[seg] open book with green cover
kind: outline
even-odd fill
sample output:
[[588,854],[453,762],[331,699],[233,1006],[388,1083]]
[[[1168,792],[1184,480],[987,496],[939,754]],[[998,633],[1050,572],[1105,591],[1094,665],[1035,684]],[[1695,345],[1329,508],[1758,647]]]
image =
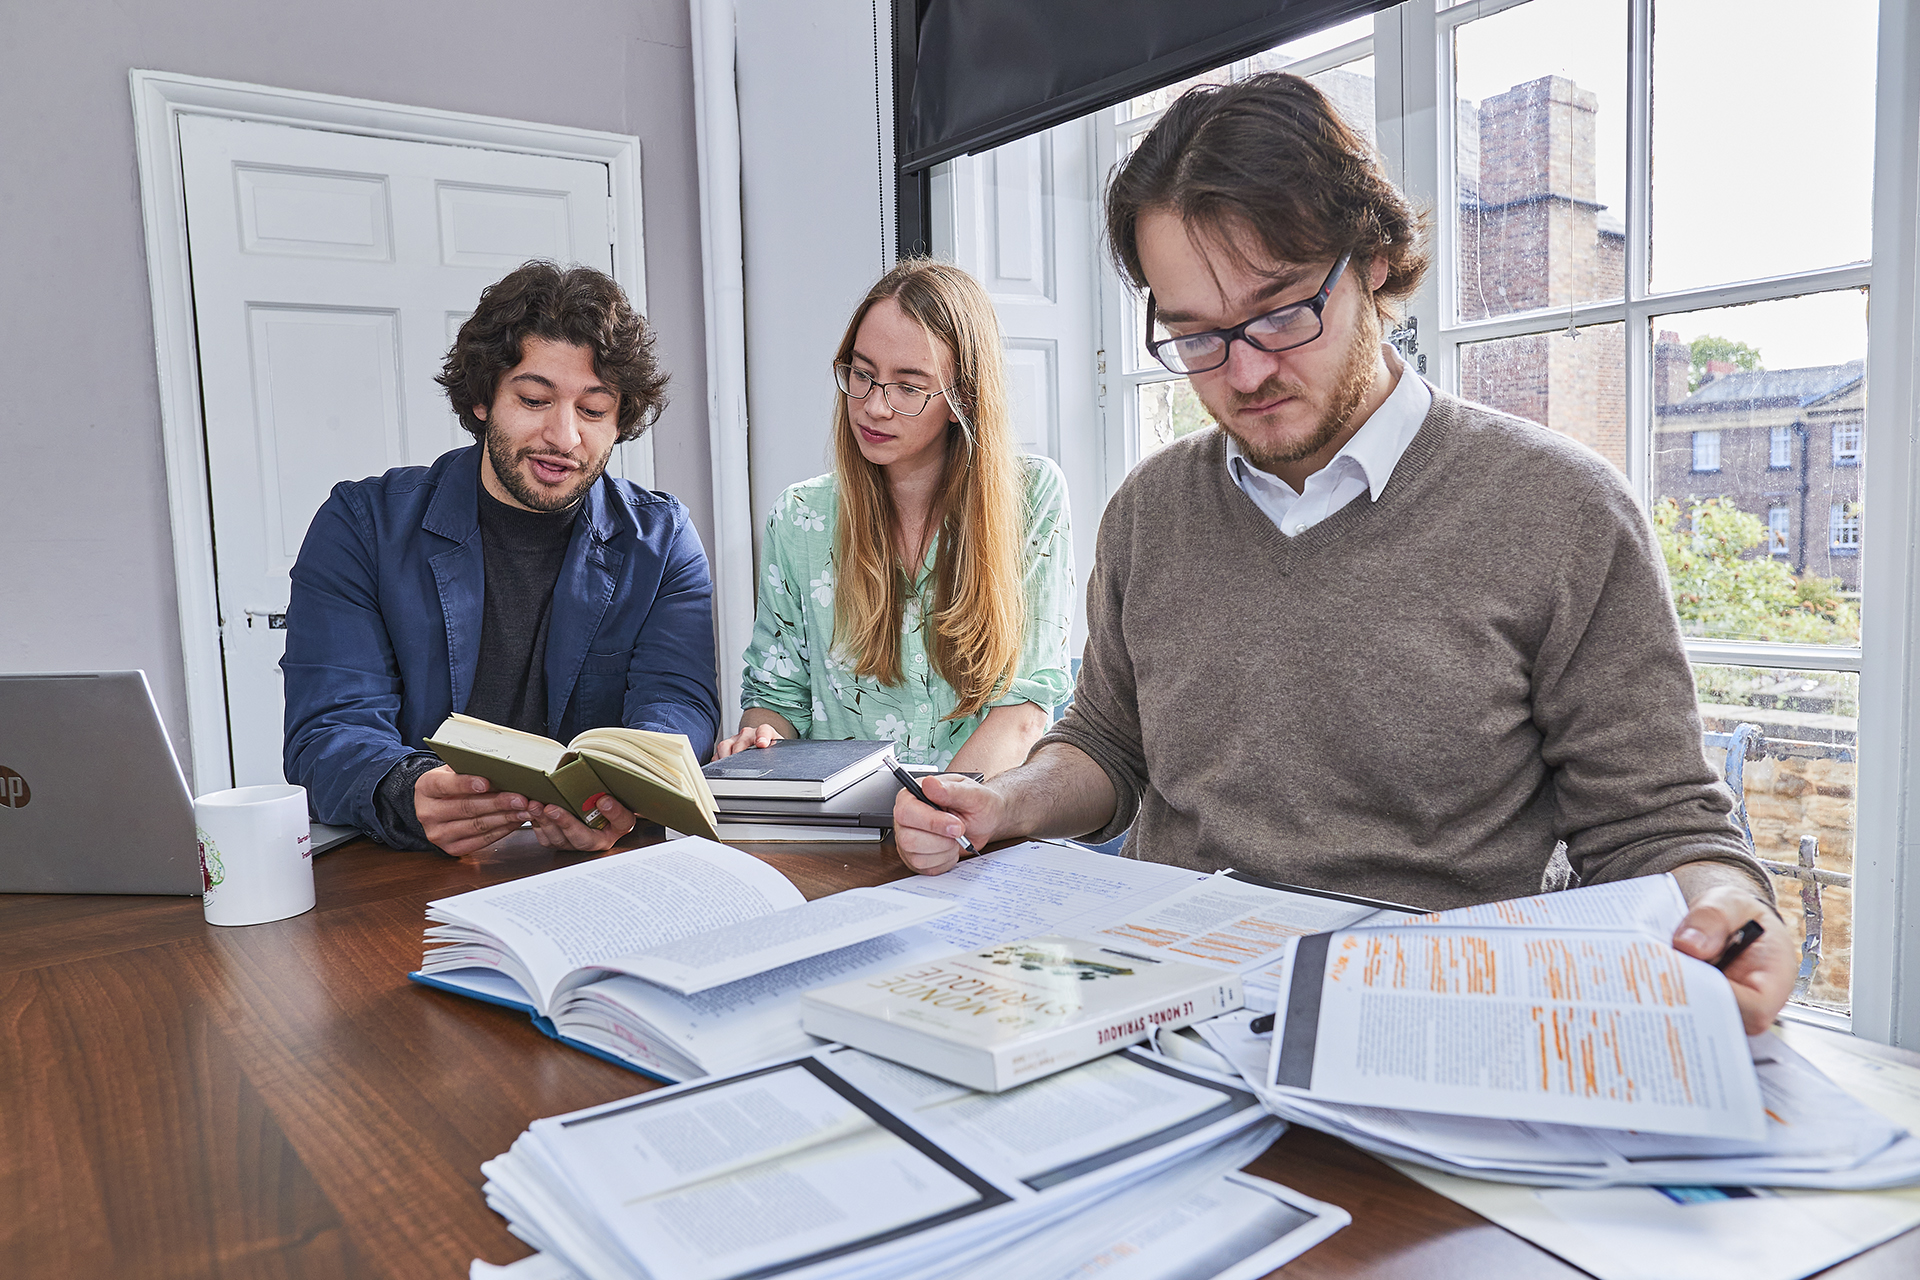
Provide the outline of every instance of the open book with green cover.
[[456,713],[449,717],[424,744],[459,773],[484,777],[496,788],[544,804],[560,806],[587,820],[597,813],[593,804],[605,793],[642,818],[685,833],[717,838],[714,800],[685,735],[624,728],[601,728],[584,731],[565,745],[551,739]]

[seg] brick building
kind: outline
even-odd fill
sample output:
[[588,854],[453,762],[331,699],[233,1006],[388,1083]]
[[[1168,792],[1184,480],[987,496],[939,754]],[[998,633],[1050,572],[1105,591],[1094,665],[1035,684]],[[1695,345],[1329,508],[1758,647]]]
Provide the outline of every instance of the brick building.
[[1861,538],[1861,463],[1864,414],[1864,362],[1784,370],[1720,372],[1686,395],[1687,349],[1672,332],[1662,332],[1655,347],[1655,492],[1688,501],[1722,496],[1768,523],[1768,542],[1761,552],[1781,559],[1797,572],[1838,579],[1846,590],[1858,591]]
[[[1461,103],[1456,127],[1460,200],[1458,300],[1462,320],[1470,320],[1621,297],[1624,275],[1624,229],[1596,200],[1595,153],[1596,96],[1563,77],[1549,76],[1514,87],[1477,104]],[[1537,421],[1587,444],[1625,470],[1624,325],[1610,324],[1473,344],[1461,351],[1461,390],[1464,397]]]
[[[1860,447],[1864,402],[1863,363],[1751,373],[1716,364],[1695,392],[1688,394],[1689,351],[1673,332],[1662,332],[1654,352],[1654,493],[1686,500],[1722,496],[1768,523],[1769,542],[1758,554],[1777,555],[1797,572],[1838,579],[1847,590],[1858,590],[1861,531]],[[1459,201],[1458,305],[1463,321],[1621,298],[1623,294],[1625,231],[1596,199],[1596,95],[1561,77],[1550,75],[1459,107],[1456,124]],[[1625,325],[1612,323],[1470,344],[1461,348],[1460,386],[1465,397],[1538,422],[1584,443],[1626,470]]]

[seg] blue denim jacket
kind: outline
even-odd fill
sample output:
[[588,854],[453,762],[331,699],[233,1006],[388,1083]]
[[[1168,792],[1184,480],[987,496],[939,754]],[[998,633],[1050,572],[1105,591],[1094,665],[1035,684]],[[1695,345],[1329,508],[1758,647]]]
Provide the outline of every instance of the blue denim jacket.
[[[476,446],[445,454],[430,467],[398,468],[376,478],[338,484],[313,520],[292,573],[285,658],[285,777],[307,788],[315,819],[357,828],[391,844],[397,837],[378,822],[373,799],[378,782],[396,762],[417,751],[448,714],[467,705],[478,660],[485,584],[476,495],[482,450]],[[587,492],[556,585],[545,656],[549,723],[563,743],[585,729],[618,725],[685,734],[699,759],[710,753],[719,723],[709,563],[685,508],[673,497],[604,476]]]

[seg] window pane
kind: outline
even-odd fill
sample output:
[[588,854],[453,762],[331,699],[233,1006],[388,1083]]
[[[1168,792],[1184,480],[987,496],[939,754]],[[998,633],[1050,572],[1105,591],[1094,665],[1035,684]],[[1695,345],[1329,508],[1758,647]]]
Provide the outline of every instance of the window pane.
[[1371,145],[1377,147],[1375,83],[1375,62],[1371,56],[1307,77],[1309,81],[1325,95],[1345,122]]
[[1290,63],[1332,50],[1357,40],[1370,38],[1373,34],[1373,19],[1371,14],[1345,21],[1282,44],[1252,57],[1248,69],[1250,73],[1284,69]]
[[[1819,922],[1819,960],[1803,993],[1796,1000],[1845,1011],[1850,1001],[1851,886],[1818,886],[1777,873],[1798,864],[1802,839],[1813,838],[1817,868],[1850,878],[1853,870],[1859,676],[1849,673],[1696,665],[1695,678],[1709,743],[1742,722],[1758,724],[1764,737],[1765,758],[1744,762],[1743,789],[1757,857],[1773,864],[1780,908],[1797,951],[1810,920]],[[1709,761],[1724,769],[1725,739],[1719,747],[1709,745]]]
[[1227,84],[1231,78],[1231,63],[1130,99],[1122,108],[1122,119],[1130,119],[1152,114],[1165,109],[1190,88],[1204,84]]
[[1140,434],[1138,456],[1143,458],[1181,437],[1214,424],[1193,392],[1186,377],[1142,384],[1135,390]]
[[1455,175],[1458,204],[1457,281],[1459,317],[1465,319],[1620,298],[1624,264],[1625,120],[1627,7],[1623,0],[1535,0],[1525,5],[1462,25],[1455,34]]
[[1819,6],[1817,19],[1797,0],[1656,0],[1653,26],[1652,287],[1659,292],[1867,260],[1869,254],[1877,10],[1876,0],[1832,0]]
[[[1863,531],[1859,429],[1864,417],[1865,293],[1849,290],[1737,307],[1656,317],[1653,360],[1655,521],[1663,541],[1683,627],[1689,634],[1727,639],[1858,645]],[[1702,466],[1703,441],[1710,436],[1713,466]]]
[[1588,445],[1624,472],[1626,459],[1623,323],[1580,327],[1573,336],[1561,331],[1463,345],[1460,349],[1460,393],[1463,397],[1539,423]]

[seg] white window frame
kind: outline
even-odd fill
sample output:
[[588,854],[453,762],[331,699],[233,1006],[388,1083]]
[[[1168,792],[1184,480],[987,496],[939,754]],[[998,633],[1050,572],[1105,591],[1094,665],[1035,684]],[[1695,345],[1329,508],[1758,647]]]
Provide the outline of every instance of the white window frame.
[[[1629,0],[1628,155],[1626,297],[1613,301],[1457,323],[1453,281],[1438,265],[1406,308],[1417,327],[1427,377],[1441,387],[1456,388],[1462,344],[1624,321],[1626,344],[1628,481],[1645,505],[1651,501],[1652,335],[1656,316],[1841,289],[1869,287],[1868,359],[1871,381],[1862,448],[1876,459],[1862,475],[1865,505],[1873,511],[1874,555],[1863,557],[1864,631],[1860,647],[1688,640],[1689,657],[1699,663],[1859,672],[1862,684],[1856,836],[1851,1017],[1808,1017],[1884,1042],[1920,1050],[1920,934],[1901,923],[1920,920],[1920,659],[1920,450],[1907,428],[1920,417],[1920,379],[1911,356],[1920,346],[1920,19],[1903,0],[1879,0],[1872,262],[1658,294],[1648,292],[1650,188],[1652,0]],[[1434,244],[1453,243],[1457,220],[1452,171],[1452,87],[1452,29],[1529,0],[1479,0],[1436,10],[1435,0],[1410,0],[1376,15],[1373,37],[1305,59],[1287,69],[1310,75],[1370,53],[1375,58],[1378,143],[1390,175],[1416,205],[1434,210]],[[1135,386],[1171,376],[1149,365],[1132,329],[1133,291],[1108,267],[1101,274],[1100,380],[1109,494],[1139,458]],[[1105,175],[1127,141],[1155,118],[1121,122],[1113,109],[1098,114],[1096,175]]]
[[1691,433],[1691,470],[1695,473],[1716,473],[1721,470],[1721,434],[1719,430],[1696,430]]
[[1864,430],[1861,422],[1835,422],[1832,429],[1833,464],[1837,466],[1858,466],[1861,461]]
[[1862,517],[1857,504],[1843,501],[1831,504],[1829,527],[1829,550],[1843,554],[1857,554],[1861,549]]
[[1784,504],[1771,504],[1768,511],[1769,554],[1773,556],[1790,556],[1791,538],[1791,511],[1789,506]]
[[1769,469],[1784,469],[1792,466],[1791,454],[1793,437],[1793,427],[1789,425],[1777,425],[1770,428],[1769,445]]

